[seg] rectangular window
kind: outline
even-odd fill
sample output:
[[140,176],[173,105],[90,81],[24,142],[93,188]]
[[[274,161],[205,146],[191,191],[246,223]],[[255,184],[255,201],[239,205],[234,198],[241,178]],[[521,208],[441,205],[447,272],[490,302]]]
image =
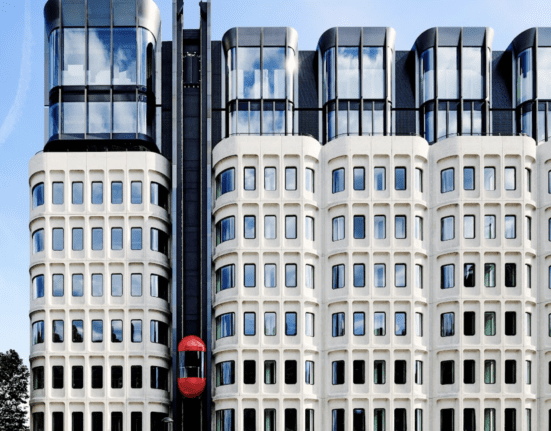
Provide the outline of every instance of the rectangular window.
[[406,384],[407,366],[407,361],[403,360],[396,360],[394,363],[394,383],[397,384]]
[[123,202],[123,186],[122,182],[116,181],[112,182],[111,183],[111,203],[114,204],[122,204]]
[[345,284],[345,266],[342,264],[338,265],[336,265],[332,267],[332,288],[335,289],[344,288]]
[[474,175],[475,171],[474,167],[464,167],[463,174],[464,172],[464,190],[474,190],[475,188],[475,177]]
[[385,336],[386,334],[386,314],[383,312],[375,312],[374,315],[374,335],[377,336]]
[[255,239],[256,237],[256,217],[252,215],[248,215],[244,216],[244,238],[247,239]]
[[342,313],[336,313],[332,314],[332,336],[335,337],[344,336],[345,334],[345,314],[341,312]]
[[[234,420],[235,413],[235,409],[227,409],[223,410],[216,410],[216,431],[235,431],[235,418]],[[161,423],[161,427],[159,429],[165,425]],[[158,428],[154,428],[152,424],[152,430]]]
[[377,191],[382,191],[386,190],[386,168],[382,167],[375,167],[374,170],[374,189]]
[[35,277],[34,277],[32,281],[33,299],[36,299],[44,297],[44,275],[40,275]]
[[415,190],[419,192],[423,192],[423,171],[419,168],[415,168]]
[[471,239],[475,238],[475,216],[473,215],[465,215],[464,218],[464,238],[467,239]]
[[138,297],[142,296],[142,274],[131,274],[131,296],[134,297]]
[[386,382],[386,362],[383,360],[375,360],[374,363],[374,384],[385,384]]
[[456,219],[452,216],[447,217],[441,218],[441,241],[446,241],[451,240],[455,238],[454,225],[454,219]]
[[374,238],[377,239],[385,239],[386,237],[386,216],[382,215],[378,215],[374,216]]
[[285,315],[285,335],[290,336],[296,336],[297,334],[297,313],[293,312],[286,312]]
[[167,391],[168,389],[168,369],[162,367],[156,366],[151,366],[150,371],[150,385],[151,389],[157,389]]
[[103,275],[101,274],[92,274],[92,296],[95,297],[99,297],[103,296]]
[[531,284],[532,278],[532,269],[531,265],[527,264],[525,265],[526,275],[526,286],[527,288],[531,288],[532,286],[532,282]]
[[101,366],[92,366],[91,369],[91,385],[92,389],[99,389],[103,388],[103,367]]
[[406,282],[406,277],[407,269],[406,264],[395,264],[395,286],[398,287],[406,287],[407,283]]
[[305,239],[307,240],[314,241],[315,235],[314,237],[315,229],[315,222],[313,217],[307,216],[305,218]]
[[505,384],[516,384],[516,361],[514,360],[505,360]]
[[505,312],[505,335],[508,336],[515,336],[516,334],[516,312]]
[[[455,383],[454,382],[454,363],[453,359],[448,361],[442,361],[441,364],[441,377],[440,381],[441,385],[446,385]],[[444,429],[448,429],[448,428],[442,428]],[[454,428],[450,428],[449,429],[453,429]]]
[[103,250],[103,228],[92,228],[92,250]]
[[516,216],[512,215],[506,215],[505,218],[505,238],[508,239],[512,239],[516,238]]
[[99,204],[103,204],[103,183],[101,182],[92,182],[92,190],[91,203],[95,205]]
[[365,422],[365,410],[363,409],[354,409],[353,412],[353,431],[366,431]]
[[111,296],[122,296],[122,274],[111,274]]
[[73,182],[72,185],[72,204],[77,205],[79,205],[83,204],[83,183],[81,182]]
[[415,219],[415,239],[423,241],[423,218],[418,216],[416,216]]
[[485,225],[484,230],[486,239],[495,239],[496,237],[496,217],[493,215],[486,215],[484,221],[485,219]]
[[353,223],[354,239],[364,239],[365,237],[365,216],[361,216],[355,215],[353,219]]
[[112,320],[111,323],[111,342],[114,343],[122,343],[123,339],[123,324],[122,320]]
[[63,251],[64,247],[64,229],[62,228],[54,228],[52,231],[52,250],[55,251]]
[[76,343],[82,343],[84,338],[83,321],[81,320],[73,320],[72,323],[72,341]]
[[72,277],[72,295],[75,297],[82,297],[83,295],[83,274],[73,274]]
[[365,265],[363,264],[354,264],[353,268],[354,278],[354,287],[365,287]]
[[395,189],[398,190],[406,190],[407,183],[406,176],[406,168],[404,167],[396,167],[395,170]]
[[267,384],[275,384],[276,382],[276,361],[272,360],[268,360],[264,361],[264,383]]
[[517,427],[516,426],[516,409],[512,408],[507,408],[506,407],[505,412],[504,425],[505,423],[504,431],[516,431]]
[[475,321],[476,323],[476,313],[471,311],[465,311],[464,314],[463,322],[464,330],[464,335],[467,336],[474,336],[475,334],[476,326]]
[[353,363],[353,384],[365,384],[365,361],[363,360],[354,360]]
[[216,339],[219,339],[235,335],[235,320],[234,313],[227,313],[216,317]]
[[32,324],[33,338],[33,345],[44,343],[44,321],[37,321]]
[[297,237],[297,217],[295,216],[286,216],[285,219],[285,238],[288,239],[296,239]]
[[423,266],[416,263],[415,268],[415,287],[421,289],[423,289]]
[[526,361],[525,362],[525,384],[530,385],[531,385],[532,381],[532,366],[531,368],[532,362],[528,360]]
[[386,285],[386,268],[385,264],[374,264],[374,271],[373,275],[374,279],[374,286],[384,288]]
[[103,413],[101,412],[93,412],[91,413],[92,431],[103,431]]
[[284,374],[285,384],[296,384],[297,382],[297,362],[294,360],[286,360],[284,363]]
[[464,383],[467,384],[474,384],[475,382],[475,361],[473,360],[464,360],[463,379]]
[[485,335],[488,336],[495,336],[496,334],[496,313],[494,312],[485,312],[484,315]]
[[531,217],[527,216],[525,218],[525,235],[526,239],[530,241],[532,238],[531,232],[532,230],[532,221]]
[[256,169],[253,167],[245,167],[244,170],[244,190],[247,191],[252,191],[256,189]]
[[315,269],[313,265],[311,265],[307,264],[306,266],[305,264],[305,287],[310,288],[314,289],[315,285]]
[[468,263],[464,264],[464,287],[475,287],[475,264],[473,263]]
[[64,275],[62,274],[53,274],[52,279],[52,296],[55,297],[63,297],[64,295]]
[[[248,408],[243,410],[243,431],[256,431],[256,410],[253,408]],[[220,427],[220,431],[224,430]]]
[[530,337],[532,334],[531,326],[532,318],[532,314],[528,312],[526,312],[525,315],[525,332],[526,336]]
[[314,174],[314,170],[310,168],[306,168],[305,171],[305,190],[309,192],[314,193],[314,181],[315,177]]
[[255,287],[256,285],[256,265],[254,264],[244,264],[244,287]]
[[516,264],[512,263],[506,263],[505,266],[505,287],[516,287]]
[[345,431],[345,410],[343,409],[333,409],[332,412],[332,425],[331,430],[334,431]]
[[285,421],[284,430],[287,431],[297,431],[297,410],[295,409],[291,409],[287,408],[289,409],[285,409],[284,414]]
[[256,313],[252,312],[245,312],[244,315],[244,335],[248,336],[252,336],[256,335]]
[[274,264],[265,264],[264,269],[264,286],[268,288],[276,287],[276,265]]
[[63,431],[64,429],[64,413],[62,412],[53,412],[52,415],[52,431]]
[[114,250],[122,250],[123,248],[123,229],[121,228],[112,228],[111,231],[111,249]]
[[423,383],[423,362],[416,359],[415,364],[415,384],[422,385]]
[[33,390],[37,390],[44,389],[44,368],[45,367],[42,366],[38,367],[34,367],[32,370],[32,388]]
[[142,228],[131,228],[131,250],[142,250]]
[[446,289],[455,287],[454,265],[452,264],[450,265],[445,265],[441,266],[441,289]]
[[365,190],[365,168],[361,167],[354,167],[353,172],[353,186],[354,190]]
[[374,410],[374,431],[386,431],[385,413],[385,409],[379,408],[375,409]]
[[[72,430],[83,430],[84,428],[84,413],[82,412],[72,412]],[[122,431],[122,426],[120,430],[121,431]]]
[[62,366],[53,366],[52,369],[52,389],[63,389],[64,385],[64,367]]
[[305,336],[312,337],[314,336],[315,316],[313,313],[306,313],[305,316]]
[[64,202],[64,183],[62,182],[53,182],[52,185],[52,204],[57,205],[62,205]]
[[119,389],[123,388],[123,367],[121,366],[112,366],[111,369],[111,388],[114,389]]
[[485,409],[484,410],[484,431],[496,431],[496,409],[487,408]]
[[276,237],[276,216],[270,215],[264,217],[264,238],[267,239],[275,239]]
[[496,382],[496,361],[494,360],[485,360],[484,363],[484,383],[487,384],[495,384]]
[[255,384],[256,382],[256,361],[252,360],[244,360],[243,363],[243,383],[246,384]]
[[142,320],[131,320],[131,342],[134,343],[141,343],[142,341]]
[[406,216],[405,216],[399,215],[401,216],[395,216],[395,238],[398,239],[405,239],[406,237]]
[[275,191],[276,189],[276,168],[274,167],[266,167],[264,170],[264,182],[265,190],[268,191]]
[[496,269],[495,264],[491,263],[486,263],[484,266],[484,277],[485,287],[495,287],[496,285]]
[[140,181],[132,181],[131,184],[131,204],[141,204],[142,202],[142,182]]
[[356,336],[361,336],[365,335],[365,313],[361,312],[354,312],[353,315],[353,335]]
[[398,408],[394,410],[394,417],[395,431],[406,431],[407,429],[407,410],[403,408]]
[[75,251],[82,251],[83,249],[83,229],[81,228],[73,228],[72,231],[72,250]]
[[235,384],[235,361],[226,361],[216,364],[215,369],[216,367],[216,385],[217,387],[226,385]]
[[516,169],[513,167],[506,167],[505,170],[505,175],[504,180],[505,190],[515,190],[516,188]]
[[285,189],[291,191],[297,190],[297,168],[295,167],[288,167],[286,168],[285,169]]
[[92,342],[103,342],[103,321],[101,320],[92,320]]
[[490,191],[495,190],[496,185],[495,184],[495,168],[491,167],[485,167],[484,170],[484,189]]
[[402,336],[406,335],[407,329],[407,320],[406,313],[395,313],[394,316],[394,334],[401,337]]
[[345,178],[344,176],[345,172],[344,168],[339,168],[341,169],[337,169],[332,172],[332,193],[338,193],[344,191],[345,187]]
[[264,313],[265,318],[264,321],[265,335],[268,336],[275,336],[276,334],[276,313],[274,312],[268,312]]
[[463,418],[464,430],[467,431],[475,431],[476,429],[476,424],[475,409],[471,408],[467,408],[463,410]]
[[335,241],[343,240],[345,236],[345,221],[344,217],[337,217],[332,219],[332,240]]
[[441,337],[445,337],[454,336],[455,334],[455,325],[454,321],[455,321],[454,317],[455,317],[454,313],[442,313],[441,316]]
[[527,192],[531,193],[531,171],[529,168],[525,168],[526,180],[526,188]]
[[445,193],[450,192],[454,190],[454,169],[452,168],[447,168],[449,169],[442,170],[441,173],[441,193]]
[[419,337],[423,337],[423,314],[416,311],[415,316],[415,335]]

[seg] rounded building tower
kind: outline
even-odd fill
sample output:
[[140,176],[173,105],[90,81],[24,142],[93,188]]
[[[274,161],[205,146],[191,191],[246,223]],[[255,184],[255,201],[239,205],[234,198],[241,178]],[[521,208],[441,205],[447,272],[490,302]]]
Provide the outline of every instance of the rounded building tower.
[[32,429],[39,431],[83,430],[94,431],[159,430],[169,410],[171,384],[170,241],[170,205],[171,163],[157,151],[160,141],[155,131],[155,112],[160,101],[158,89],[160,44],[160,19],[157,7],[152,0],[49,0],[45,7],[49,83],[46,89],[46,104],[50,120],[44,152],[35,155],[29,164],[31,257],[30,261],[31,295],[30,316],[32,331],[30,356],[32,379],[30,406]]

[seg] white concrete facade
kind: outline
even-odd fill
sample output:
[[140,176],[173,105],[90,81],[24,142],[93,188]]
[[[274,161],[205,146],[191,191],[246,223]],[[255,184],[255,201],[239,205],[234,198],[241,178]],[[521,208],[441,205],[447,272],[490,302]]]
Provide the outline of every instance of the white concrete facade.
[[[30,313],[31,327],[35,322],[44,321],[43,342],[34,344],[31,329],[31,370],[43,367],[43,388],[37,389],[31,384],[31,414],[37,428],[36,418],[44,412],[45,430],[51,430],[54,411],[62,413],[66,429],[75,429],[75,413],[82,413],[84,430],[101,429],[92,427],[93,420],[101,422],[102,429],[110,430],[114,423],[112,413],[122,414],[122,430],[130,430],[131,423],[142,422],[142,427],[133,429],[150,429],[151,413],[166,416],[169,410],[171,387],[171,318],[169,302],[151,284],[157,276],[171,280],[170,254],[152,250],[154,228],[170,237],[170,209],[151,203],[151,183],[156,183],[168,191],[171,185],[171,166],[163,156],[149,152],[66,152],[61,153],[39,153],[32,158],[29,165],[30,207],[30,276],[31,284]],[[152,389],[150,378],[153,366],[167,370],[167,389]],[[53,342],[53,321],[64,321],[63,342]],[[101,387],[92,388],[92,366],[103,366]],[[33,207],[33,188],[44,183],[43,204]],[[112,182],[122,183],[122,203],[112,203]],[[34,252],[33,233],[44,228],[43,250]],[[53,182],[63,183],[62,204],[53,204]],[[62,250],[53,250],[53,229],[61,229],[63,233]],[[53,388],[53,370],[55,366],[63,366],[61,388]],[[102,194],[101,203],[92,203],[92,183],[101,184]],[[112,332],[112,321],[122,321],[122,339],[119,343]],[[112,384],[112,366],[122,366],[122,383]],[[74,204],[73,183],[82,183],[82,203]],[[92,229],[101,228],[102,246],[92,246]],[[82,339],[76,343],[72,321],[82,321]],[[161,322],[159,332],[167,330],[167,336],[150,334],[151,322]],[[53,292],[53,275],[62,276],[63,291]],[[44,281],[43,297],[37,294],[33,285],[41,275]],[[83,367],[83,384],[75,383],[74,367]],[[93,320],[103,322],[103,334],[92,333]],[[92,278],[99,275],[95,282],[103,281],[102,290],[92,290]],[[113,228],[122,228],[122,241],[115,240]],[[82,229],[82,246],[78,245],[74,229]],[[74,284],[82,280],[82,293]],[[165,297],[170,298],[170,283]]]
[[[277,137],[241,136],[224,139],[213,150],[213,185],[224,170],[235,168],[234,190],[213,199],[213,235],[216,239],[216,225],[225,218],[234,216],[235,238],[213,245],[213,271],[234,264],[234,287],[218,291],[213,276],[213,365],[212,376],[214,411],[233,409],[235,430],[244,430],[244,409],[256,409],[256,429],[265,429],[265,409],[276,409],[275,429],[283,429],[286,409],[296,409],[298,429],[330,429],[335,411],[344,408],[344,425],[335,429],[355,431],[353,410],[364,409],[365,430],[402,430],[404,417],[408,430],[440,431],[451,409],[453,430],[471,429],[470,419],[478,430],[501,430],[515,408],[516,429],[541,429],[547,424],[551,407],[551,358],[550,319],[551,311],[549,226],[551,202],[548,185],[551,151],[546,143],[537,147],[530,137],[454,137],[431,146],[419,137],[342,137],[322,146],[314,138],[286,136]],[[234,383],[216,386],[216,363],[235,361]],[[217,317],[234,312],[235,335],[216,339]],[[256,360],[256,383],[244,384],[244,360]],[[285,364],[289,360],[297,360],[297,384],[285,384]],[[276,360],[275,384],[264,384],[264,361]],[[244,264],[256,264],[256,282],[253,287],[244,287]],[[247,214],[256,216],[255,238],[244,239],[244,218]],[[265,191],[264,168],[276,167],[276,190]],[[276,287],[264,287],[265,264],[276,264]],[[332,172],[344,167],[344,190],[332,193]],[[256,168],[255,190],[244,190],[244,170],[247,166]],[[297,168],[297,190],[286,190],[285,167]],[[265,312],[276,312],[276,336],[265,335]],[[255,335],[244,336],[244,312],[255,313]],[[365,362],[365,383],[354,383],[353,360]],[[275,214],[276,238],[265,239],[264,218]],[[285,313],[297,312],[296,335],[286,335]],[[365,169],[365,190],[354,190],[353,168]],[[442,194],[441,171],[452,168],[453,189]],[[332,289],[333,268],[344,264],[344,286]],[[354,215],[365,217],[365,238],[354,238]],[[285,287],[287,264],[297,264],[296,287]],[[385,190],[375,190],[374,168],[385,167]],[[297,216],[296,239],[286,238],[286,216]],[[333,336],[333,316],[344,312],[344,335]],[[474,167],[474,190],[464,190],[464,167]],[[385,236],[375,239],[374,216],[385,216]],[[374,334],[375,313],[384,313],[386,334]],[[495,168],[495,190],[486,190],[484,168]],[[405,168],[405,190],[396,190],[395,168]],[[333,364],[344,360],[344,378],[333,384]],[[314,336],[305,336],[306,312],[315,314]],[[450,239],[442,240],[442,218],[453,217]],[[305,361],[314,361],[314,384],[305,384]],[[382,287],[375,287],[374,267],[381,264],[386,276]],[[465,286],[465,264],[474,264],[474,287]],[[315,171],[314,192],[305,190],[306,167]],[[452,381],[441,382],[441,367],[453,361]],[[453,285],[442,289],[443,266],[453,271]],[[406,313],[405,335],[397,335],[395,319],[403,317],[395,313]],[[364,265],[365,283],[354,283],[354,265]],[[405,238],[396,233],[396,216],[406,216]],[[505,189],[505,168],[514,169],[514,189]],[[314,240],[305,237],[306,217],[314,217]],[[306,265],[314,266],[314,289],[306,287]],[[364,328],[354,331],[354,313],[365,313]],[[314,428],[305,428],[305,409],[314,409]],[[375,409],[384,409],[384,429],[375,426]],[[375,376],[374,361],[384,361],[384,381]],[[474,236],[465,231],[465,216],[474,216]],[[485,224],[485,216],[495,216],[495,239]],[[396,367],[404,365],[405,379],[395,383]],[[505,218],[514,224],[514,234],[506,239]],[[416,376],[417,360],[422,362],[423,377]],[[442,319],[454,323],[443,334]],[[416,217],[422,218],[422,233],[416,227]],[[416,179],[421,170],[422,186]]]

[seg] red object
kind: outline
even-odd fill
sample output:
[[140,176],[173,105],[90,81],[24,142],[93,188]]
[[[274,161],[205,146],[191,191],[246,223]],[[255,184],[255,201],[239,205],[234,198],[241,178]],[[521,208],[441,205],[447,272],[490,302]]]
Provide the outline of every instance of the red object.
[[179,365],[178,386],[181,393],[187,398],[194,398],[200,396],[204,390],[206,385],[205,370],[205,356],[206,348],[205,344],[199,337],[193,336],[185,336],[178,345],[179,359]]

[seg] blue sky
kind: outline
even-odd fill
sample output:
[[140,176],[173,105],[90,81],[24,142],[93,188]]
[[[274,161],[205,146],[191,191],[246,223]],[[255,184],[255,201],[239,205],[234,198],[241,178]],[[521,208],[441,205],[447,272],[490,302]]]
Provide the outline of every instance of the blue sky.
[[[0,262],[0,352],[14,348],[26,357],[29,352],[29,326],[28,322],[29,288],[28,265],[29,242],[28,221],[29,197],[27,173],[29,160],[44,145],[43,80],[43,0],[2,0],[0,7]],[[435,26],[489,26],[495,30],[493,50],[504,50],[515,36],[525,29],[536,26],[551,26],[551,3],[547,0],[427,0],[410,1],[400,0],[276,0],[213,0],[213,40],[219,40],[228,28],[236,26],[292,26],[299,32],[299,49],[314,50],[320,35],[328,28],[336,26],[392,26],[397,32],[396,49],[401,50],[410,49],[418,35],[428,28]],[[161,9],[164,26],[163,39],[171,39],[172,0],[156,0]],[[197,0],[185,3],[185,23],[187,28],[197,27],[199,14]]]

